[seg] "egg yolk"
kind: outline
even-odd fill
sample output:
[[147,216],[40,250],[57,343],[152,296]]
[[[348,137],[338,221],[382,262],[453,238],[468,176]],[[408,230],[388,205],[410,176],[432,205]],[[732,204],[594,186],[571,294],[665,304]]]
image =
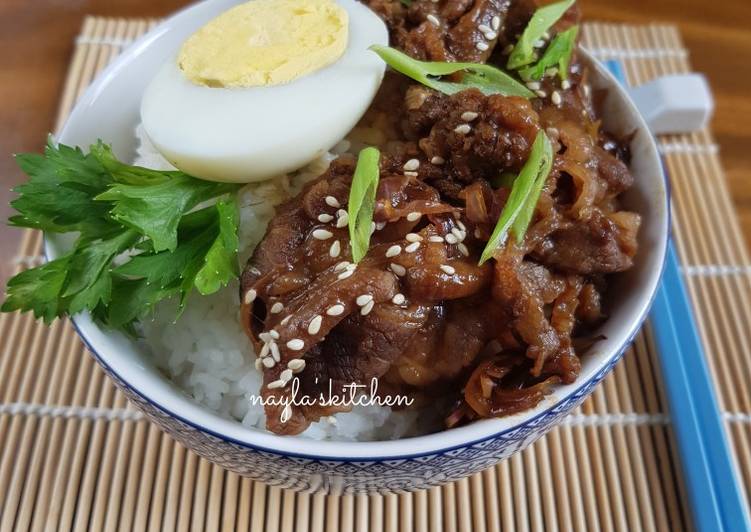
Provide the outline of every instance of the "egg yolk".
[[253,0],[228,10],[201,28],[183,44],[178,57],[178,65],[186,77],[194,83],[205,86],[235,88],[277,85],[287,83],[337,61],[346,50],[348,38],[348,13],[332,0]]

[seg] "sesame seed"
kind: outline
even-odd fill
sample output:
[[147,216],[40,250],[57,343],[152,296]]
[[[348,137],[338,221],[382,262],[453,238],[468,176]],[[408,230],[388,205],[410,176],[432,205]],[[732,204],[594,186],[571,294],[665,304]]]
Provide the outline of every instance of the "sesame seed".
[[268,343],[264,343],[258,356],[262,358],[267,356],[270,352],[270,344]]
[[410,212],[406,217],[408,221],[413,222],[417,221],[421,218],[422,214],[418,212]]
[[484,35],[487,40],[491,41],[495,40],[498,36],[497,32],[490,30],[492,31],[485,32]]
[[443,264],[441,266],[440,264],[440,269],[445,273],[451,275],[452,275],[457,271],[452,266]]
[[548,38],[549,40],[551,35],[550,35],[549,31],[545,31],[543,34],[543,38],[547,40]]
[[293,315],[289,315],[287,316],[279,323],[283,326],[285,325],[291,320],[292,316]]
[[334,197],[330,195],[325,197],[325,203],[331,207],[335,208],[339,208],[340,204],[338,200]]
[[540,83],[535,81],[529,81],[531,82],[527,82],[526,85],[530,90],[539,90],[540,88]]
[[476,43],[476,48],[480,51],[486,51],[489,49],[489,45],[485,42],[481,41]]
[[479,227],[477,228],[475,228],[474,233],[475,238],[480,239],[482,238],[482,232]]
[[341,209],[337,211],[337,217],[338,215],[336,226],[338,228],[342,228],[348,225],[348,212]]
[[279,362],[281,358],[278,344],[276,342],[272,342],[270,345],[271,349],[271,356],[275,362]]
[[292,370],[288,369],[284,369],[280,374],[280,380],[286,381],[284,382],[286,383],[293,379],[293,374]]
[[563,90],[567,90],[571,88],[571,82],[567,79],[562,81],[561,86]]
[[409,160],[403,165],[403,169],[409,171],[414,171],[418,169],[420,165],[420,161],[414,158]]
[[499,16],[494,16],[491,20],[491,25],[492,29],[496,31],[500,28],[501,20]]
[[471,128],[469,124],[461,124],[454,128],[454,132],[458,134],[464,135],[468,134],[471,130]]
[[452,227],[451,232],[457,239],[460,242],[466,238],[466,233],[457,227]]
[[298,373],[304,369],[306,365],[305,359],[293,359],[288,362],[287,367],[294,373]]
[[272,329],[269,332],[270,337],[276,340],[280,338],[280,336],[279,334],[276,330]]
[[356,298],[356,304],[361,307],[364,306],[372,301],[373,301],[373,296],[369,294],[362,294]]
[[464,223],[460,220],[457,219],[456,222],[458,226],[461,230],[466,232],[466,227]]
[[490,27],[484,24],[480,24],[478,27],[478,30],[484,33],[492,31]]
[[323,213],[317,216],[317,218],[319,222],[326,223],[331,222],[334,218],[331,214]]
[[444,242],[444,238],[441,236],[437,235],[433,235],[428,238],[428,239],[430,242],[437,243],[442,243]]
[[461,119],[465,121],[466,122],[470,122],[477,118],[478,117],[478,113],[470,111],[466,111],[461,115]]
[[345,307],[341,304],[336,304],[327,309],[326,314],[332,316],[338,316],[344,313]]
[[288,348],[294,351],[299,351],[303,349],[304,347],[304,341],[300,339],[295,338],[290,340],[286,343],[287,348]]
[[469,256],[469,251],[467,247],[464,243],[459,243],[458,246],[459,251],[466,257]]
[[262,371],[263,366],[263,362],[262,359],[258,358],[257,358],[254,363],[255,369],[258,371]]
[[452,233],[445,235],[445,241],[449,244],[453,245],[458,243],[459,239]]
[[428,14],[426,18],[426,19],[436,27],[440,26],[440,21],[436,16],[432,14]]
[[366,305],[362,307],[361,311],[361,315],[365,316],[369,314],[372,310],[374,307],[374,301],[370,300]]
[[445,163],[445,159],[439,156],[435,156],[431,158],[431,163],[435,165],[441,165]]
[[249,304],[251,303],[256,299],[257,295],[257,291],[255,289],[251,289],[246,292],[244,299],[245,304]]
[[377,222],[376,225],[376,230],[380,231],[381,230],[387,225],[387,222]]
[[272,368],[276,363],[272,357],[266,357],[261,359],[260,359],[263,366],[267,368]]
[[315,335],[319,332],[322,324],[323,318],[321,315],[316,315],[311,321],[308,326],[307,332],[311,335]]
[[561,105],[562,101],[562,97],[558,91],[554,91],[551,95],[551,99],[553,103],[557,106]]
[[348,278],[352,276],[354,272],[354,270],[346,269],[340,273],[337,278],[340,280],[343,280]]
[[269,389],[273,389],[282,388],[287,384],[282,380],[276,380],[270,383],[269,383],[267,387]]
[[408,177],[418,177],[419,175],[419,173],[414,171],[404,171],[404,175]]
[[273,314],[277,314],[283,311],[284,306],[281,302],[277,302],[272,305],[270,312]]
[[357,268],[357,264],[355,263],[348,263],[346,267],[345,266],[345,270],[353,271]]
[[553,77],[558,74],[558,68],[556,67],[550,67],[552,68],[548,68],[545,72],[545,75],[548,77]]
[[339,256],[341,252],[341,245],[339,240],[335,240],[330,247],[329,252],[330,257],[335,258]]
[[315,239],[320,240],[326,240],[332,237],[333,235],[334,234],[329,231],[324,229],[317,229],[312,232],[312,235]]
[[545,46],[546,42],[545,40],[541,39],[540,39],[536,41],[535,42],[533,45],[534,48],[541,48]]
[[401,305],[405,303],[406,299],[404,295],[400,293],[398,293],[393,297],[392,302],[397,305]]
[[405,239],[409,242],[419,242],[423,240],[422,236],[416,233],[408,233],[405,237]]
[[509,44],[504,48],[502,52],[504,55],[508,55],[512,53],[514,49],[514,45],[513,44]]
[[535,91],[538,97],[543,98],[544,98],[548,95],[547,94],[544,90],[539,90]]
[[402,266],[398,264],[394,263],[390,263],[390,269],[398,276],[404,276],[406,273],[406,269]]
[[258,334],[259,338],[264,342],[267,343],[272,341],[272,339],[269,333],[267,332],[263,332]]
[[334,272],[339,272],[347,268],[347,267],[350,263],[347,261],[342,261],[338,263],[337,263],[334,268]]
[[420,246],[420,242],[414,242],[405,247],[405,251],[408,253],[412,253],[416,251]]
[[392,246],[388,248],[385,254],[387,258],[390,258],[396,256],[400,254],[402,250],[401,246],[397,245],[392,245]]
[[371,222],[370,234],[372,235],[376,230],[376,224],[375,222]]

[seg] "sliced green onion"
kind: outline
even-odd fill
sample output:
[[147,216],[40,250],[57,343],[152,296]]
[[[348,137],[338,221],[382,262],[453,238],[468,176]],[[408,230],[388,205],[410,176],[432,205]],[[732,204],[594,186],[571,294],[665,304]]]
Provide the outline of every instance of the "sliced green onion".
[[[531,174],[535,175],[532,189],[524,205],[511,226],[516,237],[517,243],[521,243],[527,231],[533,216],[543,188],[552,168],[554,155],[551,142],[545,134],[541,132],[539,132],[532,150],[532,154],[522,170],[522,173],[530,166],[529,170]],[[538,153],[534,153],[537,148]],[[534,164],[529,164],[531,160]]]
[[[533,93],[525,86],[506,73],[494,67],[484,64],[456,62],[427,62],[417,60],[391,47],[374,45],[369,48],[376,53],[393,69],[428,87],[448,95],[454,94],[470,88],[476,88],[486,95],[499,94],[506,96],[520,96],[528,99],[534,97]],[[462,82],[447,82],[436,78],[464,71]]]
[[535,61],[535,50],[534,45],[563,15],[575,2],[575,0],[565,0],[560,2],[543,7],[536,10],[509,57],[507,65],[508,69],[518,69],[524,66],[531,64]]
[[401,4],[405,6],[406,7],[411,7],[412,3],[412,0],[400,0]]
[[559,77],[563,80],[567,79],[571,58],[576,44],[576,40],[578,32],[578,26],[574,26],[566,30],[557,34],[539,62],[533,66],[520,70],[520,75],[523,79],[538,80],[542,79],[547,69],[557,65]]
[[480,265],[492,257],[496,250],[505,243],[509,230],[513,227],[517,239],[520,243],[528,227],[543,186],[551,170],[553,158],[552,145],[544,132],[540,131],[537,136],[530,152],[530,156],[517,177],[513,182],[512,189],[494,230],[480,258]]
[[378,149],[370,147],[360,151],[351,186],[348,204],[349,231],[353,258],[355,263],[359,262],[367,253],[369,247],[377,187],[379,180],[379,163],[380,153]]

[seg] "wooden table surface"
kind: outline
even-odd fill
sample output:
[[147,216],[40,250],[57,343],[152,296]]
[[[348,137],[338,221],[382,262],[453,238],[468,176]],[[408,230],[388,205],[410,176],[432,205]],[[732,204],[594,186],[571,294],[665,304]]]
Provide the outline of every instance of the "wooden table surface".
[[[188,3],[182,0],[1,0],[0,5],[0,142],[0,219],[5,220],[9,214],[9,188],[24,179],[11,158],[12,153],[39,150],[53,125],[56,108],[76,35],[86,14],[126,17],[161,17]],[[748,95],[751,85],[751,2],[747,0],[725,0],[708,4],[702,0],[579,0],[589,20],[615,21],[644,24],[652,22],[677,23],[689,50],[694,68],[708,75],[717,103],[713,127],[747,241],[751,246],[751,189],[748,185],[751,147],[751,99]],[[8,261],[14,255],[20,231],[2,227],[0,231],[0,287],[9,273]]]

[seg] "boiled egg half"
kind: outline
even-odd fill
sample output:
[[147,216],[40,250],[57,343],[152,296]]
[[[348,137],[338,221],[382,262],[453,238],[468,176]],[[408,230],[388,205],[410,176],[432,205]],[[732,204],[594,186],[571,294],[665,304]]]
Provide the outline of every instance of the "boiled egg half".
[[230,9],[211,21],[184,42],[176,57],[162,67],[145,91],[141,106],[141,116],[145,132],[165,158],[184,172],[204,179],[229,182],[248,182],[264,180],[300,168],[325,152],[347,135],[370,105],[382,80],[385,65],[368,47],[374,44],[388,45],[388,33],[384,23],[369,9],[355,0],[252,0]]

